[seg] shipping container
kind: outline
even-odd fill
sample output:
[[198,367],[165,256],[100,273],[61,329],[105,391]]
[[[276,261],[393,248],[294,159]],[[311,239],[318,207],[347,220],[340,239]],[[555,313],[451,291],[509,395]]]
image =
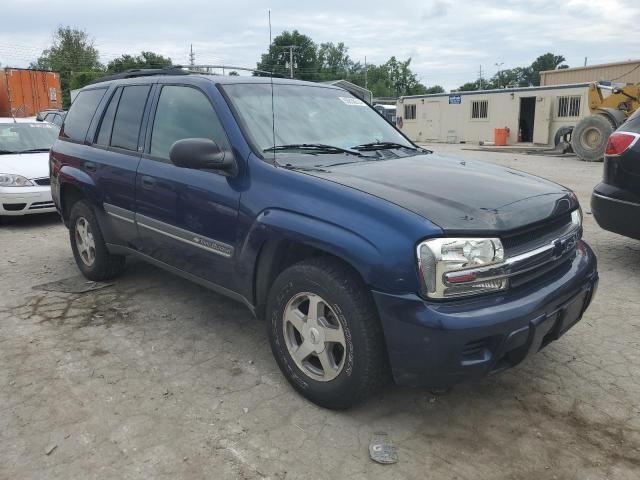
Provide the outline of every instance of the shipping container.
[[62,99],[59,74],[51,71],[11,68],[0,69],[0,117],[27,117],[34,116],[40,111],[47,109],[62,109]]

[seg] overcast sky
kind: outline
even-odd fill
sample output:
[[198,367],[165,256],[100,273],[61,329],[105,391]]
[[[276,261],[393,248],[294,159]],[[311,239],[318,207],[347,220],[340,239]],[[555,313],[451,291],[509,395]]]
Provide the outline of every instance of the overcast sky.
[[632,0],[472,0],[468,1],[428,0],[374,2],[367,0],[278,1],[238,0],[230,1],[176,0],[4,0],[1,10],[0,62],[4,66],[26,66],[50,44],[52,31],[60,24],[83,28],[92,36],[104,62],[122,54],[150,50],[170,56],[175,63],[188,63],[189,44],[193,42],[197,63],[223,63],[252,67],[267,48],[269,38],[267,12],[271,8],[273,36],[284,30],[297,29],[317,42],[344,41],[353,60],[382,63],[392,55],[401,58],[411,57],[413,69],[427,86],[439,84],[449,89],[476,78],[480,67],[491,77],[498,68],[495,63],[502,63],[504,68],[528,65],[539,55],[549,51],[566,56],[569,66],[581,66],[587,56],[589,64],[640,58],[640,3]]

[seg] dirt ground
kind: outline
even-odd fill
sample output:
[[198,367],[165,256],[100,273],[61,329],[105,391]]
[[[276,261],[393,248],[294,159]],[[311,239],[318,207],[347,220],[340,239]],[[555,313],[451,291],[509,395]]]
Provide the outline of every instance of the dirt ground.
[[[46,292],[33,286],[78,276],[65,229],[55,215],[20,219],[0,229],[0,479],[97,478],[140,479],[154,478],[329,479],[639,479],[640,473],[640,243],[600,230],[589,213],[589,195],[601,176],[602,164],[587,164],[576,159],[467,151],[460,145],[434,145],[442,153],[486,160],[545,176],[576,190],[585,210],[585,236],[598,255],[601,280],[597,297],[582,321],[564,337],[514,369],[474,384],[461,385],[443,397],[425,391],[391,387],[348,412],[332,412],[317,407],[298,396],[281,376],[268,347],[263,324],[253,318],[243,306],[136,260],[129,262],[126,272],[109,287],[85,293]],[[387,432],[398,449],[398,464],[384,466],[373,463],[367,454],[370,437],[377,431]]]

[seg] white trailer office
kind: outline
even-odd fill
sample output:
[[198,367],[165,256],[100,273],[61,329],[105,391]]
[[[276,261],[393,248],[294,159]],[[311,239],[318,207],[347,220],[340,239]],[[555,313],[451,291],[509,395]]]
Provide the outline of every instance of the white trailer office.
[[462,142],[473,143],[494,141],[494,128],[509,128],[508,145],[527,144],[546,146],[553,146],[555,135],[561,127],[573,126],[583,117],[590,114],[588,103],[588,83],[578,84],[537,87],[510,88],[491,90],[408,96],[400,97],[397,104],[397,124],[408,137],[417,142],[442,142],[457,143]]

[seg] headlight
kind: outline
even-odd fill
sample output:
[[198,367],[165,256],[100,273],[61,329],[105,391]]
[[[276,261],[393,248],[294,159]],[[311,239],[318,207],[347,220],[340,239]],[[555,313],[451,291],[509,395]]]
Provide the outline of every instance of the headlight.
[[582,226],[582,222],[583,218],[581,209],[579,208],[573,211],[572,210],[571,217],[572,223],[577,226]]
[[28,179],[22,176],[13,174],[4,174],[0,173],[0,186],[7,187],[19,187],[32,186],[35,184]]
[[423,242],[418,247],[418,262],[423,284],[423,293],[430,298],[439,299],[465,296],[506,289],[508,285],[508,279],[476,281],[472,274],[469,270],[504,262],[504,251],[501,241],[496,238],[438,238]]

